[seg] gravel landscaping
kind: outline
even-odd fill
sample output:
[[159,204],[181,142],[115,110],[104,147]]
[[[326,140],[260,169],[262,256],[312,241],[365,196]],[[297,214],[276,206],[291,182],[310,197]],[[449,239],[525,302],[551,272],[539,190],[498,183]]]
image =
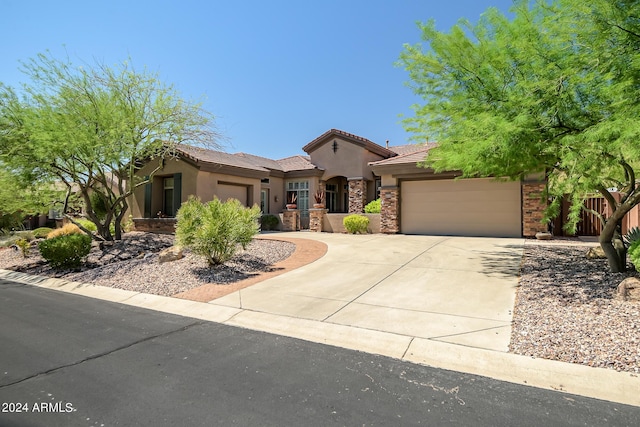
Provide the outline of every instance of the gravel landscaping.
[[[606,259],[587,260],[585,256],[588,246],[571,244],[565,241],[554,240],[549,242],[526,241],[520,284],[516,295],[510,351],[517,354],[630,372],[640,373],[640,302],[614,300],[614,289],[625,277],[639,275],[634,271],[616,274],[608,272]],[[19,252],[12,249],[0,249],[0,268],[161,295],[169,296],[208,284],[231,284],[272,269],[273,264],[289,257],[296,248],[292,243],[273,240],[254,239],[245,251],[240,251],[227,265],[211,267],[201,258],[186,251],[184,259],[162,264],[158,262],[158,251],[173,245],[173,235],[126,233],[124,241],[100,248],[96,244],[81,271],[55,271],[49,268],[34,248],[25,260]]]
[[28,258],[24,259],[20,253],[12,249],[0,250],[0,268],[53,277],[63,278],[67,280],[93,284],[160,295],[169,296],[211,283],[222,284],[231,284],[263,272],[270,271],[272,265],[289,257],[295,249],[295,244],[275,240],[255,239],[250,243],[245,251],[240,249],[232,259],[224,265],[209,267],[204,259],[185,250],[183,259],[162,264],[158,262],[158,252],[173,245],[174,238],[172,235],[132,232],[124,235],[122,241],[104,245],[102,251],[96,243],[81,271],[55,271],[49,267],[38,253],[37,248],[33,248]]
[[631,372],[640,373],[640,302],[624,302],[613,298],[615,289],[624,278],[637,275],[635,271],[624,273],[610,273],[605,259],[587,260],[585,256],[588,247],[551,243],[546,245],[530,244],[525,245],[525,255],[522,266],[520,285],[517,291],[514,312],[510,351],[518,354]]

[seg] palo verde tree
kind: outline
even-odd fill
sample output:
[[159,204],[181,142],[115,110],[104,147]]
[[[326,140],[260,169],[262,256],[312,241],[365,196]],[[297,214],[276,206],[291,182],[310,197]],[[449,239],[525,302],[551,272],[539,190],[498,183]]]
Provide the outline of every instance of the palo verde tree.
[[[640,2],[626,0],[565,0],[532,2],[520,0],[515,2],[508,17],[492,7],[483,14],[476,25],[462,20],[448,32],[438,31],[433,22],[420,25],[424,45],[406,46],[399,60],[409,72],[413,89],[425,102],[414,106],[415,116],[405,119],[405,127],[419,140],[437,139],[438,147],[431,151],[424,165],[437,171],[461,170],[465,177],[504,177],[517,180],[532,172],[546,173],[548,181],[547,197],[553,200],[547,211],[547,219],[557,215],[561,197],[568,194],[572,203],[568,228],[575,230],[585,198],[594,193],[601,193],[613,211],[607,218],[598,212],[604,227],[599,240],[613,272],[625,271],[626,251],[621,234],[622,219],[640,200],[636,177],[640,160]],[[622,195],[621,200],[613,196],[613,188]]]
[[[22,182],[46,180],[67,189],[64,212],[70,195],[77,191],[85,204],[86,214],[96,225],[99,236],[106,240],[121,239],[121,223],[128,206],[127,199],[137,187],[145,184],[162,165],[163,158],[174,155],[179,144],[214,145],[216,134],[212,128],[212,116],[201,109],[201,104],[184,100],[173,87],[159,81],[157,75],[145,71],[137,73],[127,61],[113,68],[100,64],[93,66],[75,66],[68,60],[59,60],[46,53],[23,63],[22,71],[31,79],[18,90],[0,84],[0,160],[21,177]],[[136,176],[141,160],[157,161],[157,168],[146,178]],[[99,200],[103,211],[97,214],[91,201]],[[113,222],[116,236],[111,235],[110,226]]]

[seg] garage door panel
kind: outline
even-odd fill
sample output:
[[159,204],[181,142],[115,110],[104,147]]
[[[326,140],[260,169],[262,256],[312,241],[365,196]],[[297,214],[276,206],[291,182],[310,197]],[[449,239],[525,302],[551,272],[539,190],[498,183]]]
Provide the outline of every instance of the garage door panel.
[[461,235],[476,236],[500,236],[517,237],[521,236],[521,207],[520,184],[516,182],[498,182],[488,179],[470,179],[464,180],[409,181],[401,183],[401,232],[409,234]]
[[230,198],[238,199],[243,205],[247,206],[247,187],[239,185],[218,184],[218,188],[217,195],[220,200],[224,202]]

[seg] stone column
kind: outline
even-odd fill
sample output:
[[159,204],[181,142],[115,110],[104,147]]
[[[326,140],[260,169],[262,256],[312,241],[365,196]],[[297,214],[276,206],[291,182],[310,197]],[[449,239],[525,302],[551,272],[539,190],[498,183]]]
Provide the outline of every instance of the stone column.
[[348,213],[363,213],[366,202],[367,186],[367,182],[361,177],[357,178],[348,178],[349,198],[349,202]]
[[386,186],[380,188],[381,204],[381,212],[380,216],[381,224],[381,233],[393,234],[399,232],[399,219],[398,215],[399,211],[399,187],[395,186]]
[[322,228],[324,215],[327,211],[326,209],[309,208],[310,220],[310,231],[315,232],[323,232]]
[[537,232],[548,232],[548,224],[543,222],[544,212],[547,206],[547,202],[543,199],[543,195],[546,184],[543,182],[522,182],[522,210],[523,232],[523,237],[535,237]]
[[283,212],[282,227],[282,231],[298,231],[298,209],[292,209],[290,210],[286,210]]

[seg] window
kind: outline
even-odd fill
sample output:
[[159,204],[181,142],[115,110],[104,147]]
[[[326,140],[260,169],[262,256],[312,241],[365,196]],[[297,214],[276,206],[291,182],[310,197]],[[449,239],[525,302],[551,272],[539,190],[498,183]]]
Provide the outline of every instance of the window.
[[337,203],[338,200],[337,195],[337,184],[326,184],[326,207],[330,213],[338,212],[338,208]]
[[175,216],[174,195],[174,177],[168,177],[163,179],[163,209],[162,213],[167,216],[171,217]]
[[298,197],[296,202],[298,210],[299,209],[301,217],[309,217],[309,181],[297,181],[295,182],[287,182],[287,195],[293,193]]
[[269,213],[269,191],[265,189],[262,189],[261,192],[260,206],[261,210],[262,213],[265,214]]

